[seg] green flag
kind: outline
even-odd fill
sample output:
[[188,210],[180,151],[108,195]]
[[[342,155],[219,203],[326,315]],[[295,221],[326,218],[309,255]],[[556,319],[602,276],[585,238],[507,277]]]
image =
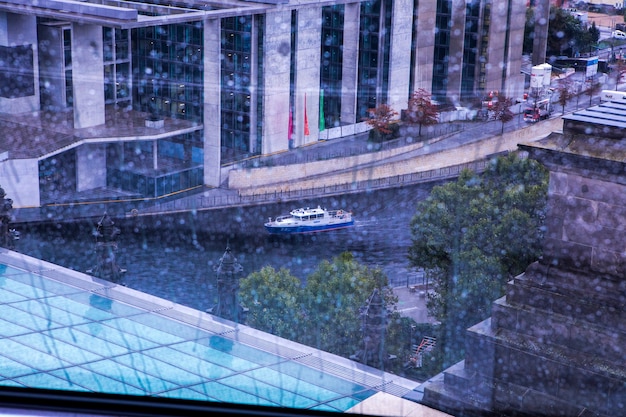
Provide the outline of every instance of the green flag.
[[324,90],[320,88],[320,96],[319,107],[320,105],[319,114],[319,131],[323,131],[325,128],[324,104]]

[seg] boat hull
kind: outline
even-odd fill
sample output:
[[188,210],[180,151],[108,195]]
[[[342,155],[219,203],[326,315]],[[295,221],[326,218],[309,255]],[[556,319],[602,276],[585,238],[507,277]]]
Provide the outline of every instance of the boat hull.
[[268,232],[272,234],[282,234],[286,235],[291,234],[300,234],[313,233],[336,230],[350,227],[354,225],[354,221],[350,220],[349,222],[318,225],[279,225],[265,224],[265,227]]

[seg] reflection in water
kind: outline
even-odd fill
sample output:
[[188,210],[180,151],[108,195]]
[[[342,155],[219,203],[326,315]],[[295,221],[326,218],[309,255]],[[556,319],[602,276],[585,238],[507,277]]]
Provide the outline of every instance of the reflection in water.
[[6,283],[6,279],[5,276],[4,276],[7,270],[7,266],[3,264],[0,264],[0,287],[4,287]]
[[90,308],[85,312],[85,316],[88,320],[88,327],[91,334],[95,336],[101,333],[103,329],[103,327],[100,321],[111,317],[109,314],[104,314],[104,312],[109,312],[112,306],[113,300],[109,298],[103,297],[97,294],[90,294],[89,300]]
[[[427,197],[433,185],[421,185],[388,190],[303,201],[171,215],[114,219],[121,231],[116,261],[127,269],[121,283],[129,287],[204,311],[217,303],[217,288],[214,267],[222,255],[226,244],[236,252],[238,262],[243,268],[242,277],[269,265],[277,269],[284,267],[303,280],[324,260],[329,260],[345,251],[351,252],[358,261],[369,267],[382,269],[395,285],[404,285],[410,270],[406,253],[411,242],[409,225],[417,203]],[[22,238],[16,250],[69,268],[84,272],[94,265],[93,221],[86,220],[71,223],[23,226]],[[310,235],[280,236],[269,235],[262,225],[267,218],[288,212],[295,207],[318,206],[330,208],[345,208],[354,212],[355,224],[352,228]]]

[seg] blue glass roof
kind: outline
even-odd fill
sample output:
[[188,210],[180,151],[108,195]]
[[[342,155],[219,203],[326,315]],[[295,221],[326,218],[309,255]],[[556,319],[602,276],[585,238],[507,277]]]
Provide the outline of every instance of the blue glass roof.
[[0,385],[151,396],[344,412],[380,391],[401,398],[420,384],[305,346],[301,345],[143,293],[11,251],[2,251],[0,255]]

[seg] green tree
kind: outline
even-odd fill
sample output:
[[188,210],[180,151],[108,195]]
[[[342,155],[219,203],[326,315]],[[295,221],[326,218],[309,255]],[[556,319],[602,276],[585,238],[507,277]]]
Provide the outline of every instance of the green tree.
[[[357,262],[351,253],[346,252],[339,255],[331,261],[322,261],[313,273],[307,277],[306,285],[302,286],[299,279],[291,275],[287,269],[276,270],[269,266],[251,274],[240,282],[240,300],[249,310],[247,317],[247,324],[257,329],[346,357],[355,354],[362,346],[363,339],[361,309],[375,288],[381,289],[388,311],[388,322],[385,346],[387,352],[400,358],[408,357],[410,346],[412,320],[401,317],[396,309],[397,299],[388,285],[387,277],[378,269],[371,269]],[[402,371],[402,360],[398,359],[390,370],[397,372]]]
[[497,158],[481,176],[469,171],[462,173],[457,181],[433,188],[429,198],[418,205],[417,212],[411,222],[412,245],[409,250],[409,259],[412,266],[425,268],[432,278],[434,292],[427,300],[429,312],[443,324],[444,343],[447,347],[446,364],[454,363],[462,356],[464,329],[485,319],[490,315],[492,301],[502,296],[506,282],[523,271],[531,263],[539,257],[547,189],[547,175],[545,169],[534,161],[520,158],[513,154],[507,157]]
[[417,89],[411,96],[408,102],[407,114],[406,112],[408,122],[418,124],[419,126],[418,136],[421,136],[421,132],[422,126],[434,125],[438,123],[438,117],[439,113],[436,105],[432,103],[430,93],[424,89]]
[[585,33],[587,32],[584,28],[581,21],[566,10],[555,6],[550,6],[547,47],[547,56],[553,55],[555,56],[568,55],[573,56],[575,52],[579,51],[586,47]]
[[253,272],[240,282],[240,302],[249,310],[247,316],[247,324],[254,328],[292,340],[297,338],[303,315],[301,308],[302,286],[299,279],[290,274],[289,270],[282,268],[278,271],[267,265],[258,272]]
[[[383,289],[387,287],[387,277],[378,269],[370,269],[356,261],[351,253],[345,252],[334,258],[332,262],[322,261],[314,272],[307,277],[307,282],[305,287],[304,308],[306,312],[306,327],[304,333],[299,341],[311,346],[346,357],[355,353],[355,349],[359,347],[362,339],[360,309],[375,288]],[[389,306],[395,303],[389,289],[384,296]]]

